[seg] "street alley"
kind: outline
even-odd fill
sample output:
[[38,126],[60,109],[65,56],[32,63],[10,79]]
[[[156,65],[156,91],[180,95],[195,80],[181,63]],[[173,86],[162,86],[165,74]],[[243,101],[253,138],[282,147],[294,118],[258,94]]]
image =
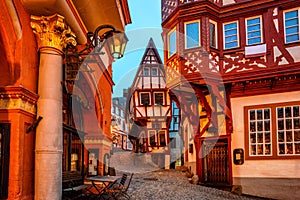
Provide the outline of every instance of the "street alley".
[[159,170],[154,172],[140,173],[134,174],[129,190],[130,195],[132,200],[174,200],[189,200],[196,199],[194,200],[207,199],[219,200],[230,199],[260,199],[260,198],[241,196],[236,195],[229,192],[203,186],[190,184],[185,174],[180,171],[176,170]]

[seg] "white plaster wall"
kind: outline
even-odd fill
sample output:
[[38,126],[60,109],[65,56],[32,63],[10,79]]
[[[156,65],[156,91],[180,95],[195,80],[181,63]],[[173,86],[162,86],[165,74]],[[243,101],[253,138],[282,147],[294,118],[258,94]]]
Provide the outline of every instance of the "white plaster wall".
[[[234,130],[232,136],[232,144],[231,148],[232,150],[231,154],[235,148],[241,148],[245,149],[244,142],[245,141],[244,134],[244,107],[247,106],[265,104],[285,102],[294,101],[300,101],[300,90],[295,92],[281,93],[276,94],[260,95],[248,97],[232,98],[231,100],[233,123]],[[242,165],[234,165],[232,162],[233,170],[233,177],[269,177],[300,178],[300,159],[291,159],[287,160],[281,159],[283,160],[245,160],[245,163]]]

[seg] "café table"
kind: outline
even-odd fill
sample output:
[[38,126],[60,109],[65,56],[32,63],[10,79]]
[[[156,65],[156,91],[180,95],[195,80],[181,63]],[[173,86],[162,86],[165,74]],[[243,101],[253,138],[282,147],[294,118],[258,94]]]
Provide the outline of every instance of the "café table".
[[[96,197],[102,199],[106,199],[103,197],[106,193],[105,190],[117,182],[121,177],[122,176],[93,176],[91,177],[87,177],[86,179],[87,181],[91,181],[93,186],[97,192]],[[112,198],[110,195],[110,199]]]

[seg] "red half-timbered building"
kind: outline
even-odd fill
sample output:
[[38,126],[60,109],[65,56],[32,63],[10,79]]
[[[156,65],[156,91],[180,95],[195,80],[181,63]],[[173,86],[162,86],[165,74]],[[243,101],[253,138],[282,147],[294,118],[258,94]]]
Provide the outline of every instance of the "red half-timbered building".
[[275,198],[297,195],[288,185],[299,186],[300,174],[298,168],[300,161],[300,117],[299,113],[300,105],[300,33],[299,28],[300,2],[291,0],[162,0],[162,22],[165,51],[164,57],[166,66],[167,85],[178,100],[181,110],[181,119],[186,149],[185,162],[200,179],[200,183],[216,185],[241,185],[244,193]]
[[137,152],[150,153],[153,162],[161,167],[169,167],[170,163],[169,133],[168,129],[171,119],[171,104],[168,90],[166,87],[165,73],[163,64],[153,41],[151,38],[146,49],[129,92],[130,96],[128,101],[129,109],[129,117],[131,125],[129,137],[133,144],[133,151]]

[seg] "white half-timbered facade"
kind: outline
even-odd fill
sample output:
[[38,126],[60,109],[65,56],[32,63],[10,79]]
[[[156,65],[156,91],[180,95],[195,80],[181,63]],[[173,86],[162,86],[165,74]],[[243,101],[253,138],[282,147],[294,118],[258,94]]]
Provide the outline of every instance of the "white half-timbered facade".
[[152,161],[161,167],[169,166],[170,162],[169,135],[168,127],[171,119],[171,104],[168,90],[166,87],[166,83],[164,67],[161,60],[152,38],[151,38],[144,54],[129,92],[130,96],[128,101],[130,113],[129,120],[131,123],[130,138],[133,144],[133,151],[138,152],[151,153]]

